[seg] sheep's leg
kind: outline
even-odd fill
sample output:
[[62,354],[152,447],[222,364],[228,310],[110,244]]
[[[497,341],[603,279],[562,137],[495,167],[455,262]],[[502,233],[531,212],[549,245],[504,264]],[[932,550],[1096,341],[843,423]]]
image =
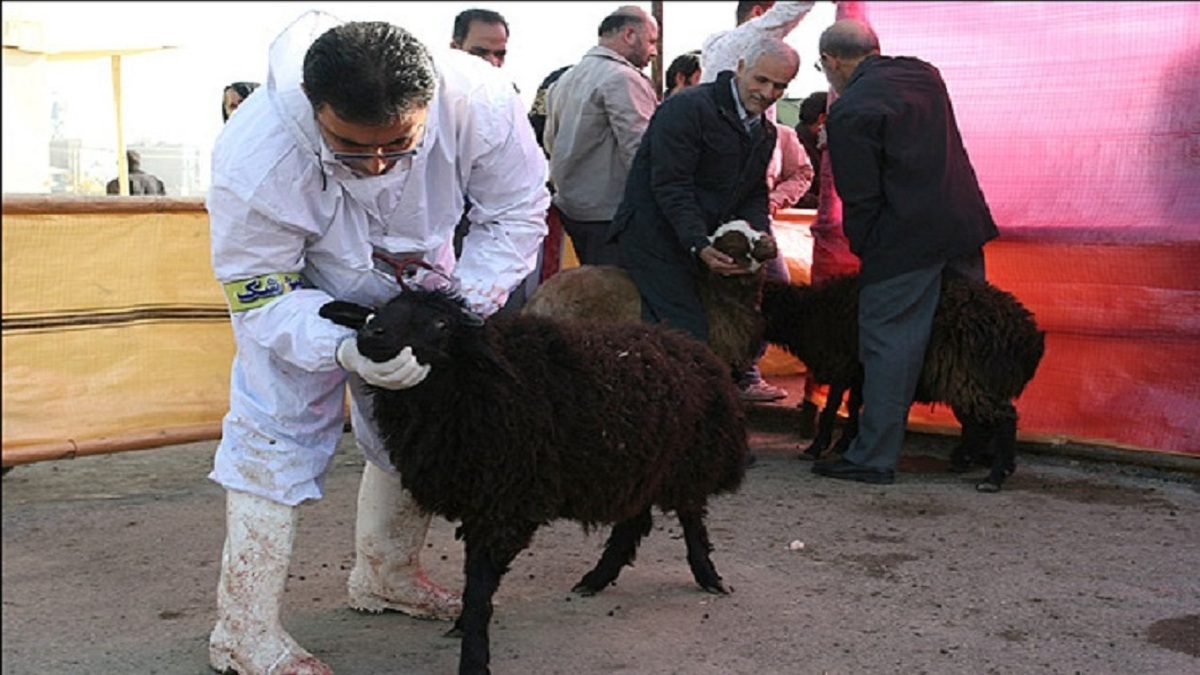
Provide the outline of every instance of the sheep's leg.
[[951,453],[949,471],[956,473],[962,473],[970,470],[973,463],[980,457],[987,452],[992,435],[992,428],[966,415],[955,412],[962,428],[959,442]]
[[838,441],[833,448],[834,454],[843,455],[849,448],[851,443],[858,434],[859,426],[859,415],[862,405],[862,388],[861,383],[857,383],[849,388],[849,399],[847,403],[847,420]]
[[489,627],[493,612],[493,598],[503,576],[518,553],[528,545],[532,538],[533,529],[521,540],[512,544],[498,545],[493,542],[489,545],[481,544],[479,535],[472,536],[472,528],[467,528],[464,523],[465,577],[462,613],[448,635],[460,634],[462,639],[458,675],[485,675],[489,674],[490,648]]
[[842,385],[830,385],[825,405],[820,414],[814,440],[803,453],[802,456],[816,460],[820,458],[830,446],[838,410],[842,403],[846,387]]
[[721,576],[717,572],[710,556],[712,548],[704,521],[706,513],[704,507],[693,510],[687,509],[678,511],[678,517],[683,529],[687,550],[687,559],[696,582],[705,590],[714,594],[728,594],[728,590],[723,585]]
[[633,563],[640,542],[652,529],[652,518],[650,508],[646,509],[635,516],[614,525],[600,560],[594,568],[590,571],[573,587],[572,591],[584,596],[591,596],[603,590],[617,578],[622,568]]
[[1016,427],[1015,408],[1013,408],[1013,417],[1002,421],[993,427],[996,450],[992,466],[988,476],[981,482],[976,485],[977,491],[990,493],[999,492],[1005,479],[1015,471],[1015,449]]

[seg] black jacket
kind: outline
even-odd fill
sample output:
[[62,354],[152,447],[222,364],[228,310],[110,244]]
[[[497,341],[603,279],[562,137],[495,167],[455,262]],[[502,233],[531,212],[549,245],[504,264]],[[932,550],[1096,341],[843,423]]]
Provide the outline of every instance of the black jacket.
[[977,251],[999,234],[960,136],[948,92],[937,68],[916,58],[871,55],[858,65],[843,92],[832,105],[825,125],[835,187],[843,203],[843,228],[851,249],[862,261],[861,279],[869,284]]
[[752,133],[747,132],[738,114],[731,87],[733,71],[723,71],[715,81],[685,89],[664,101],[653,114],[633,160],[622,200],[609,231],[612,238],[631,236],[652,246],[674,246],[684,254],[707,245],[707,237],[723,223],[733,219],[745,219],[758,231],[768,231],[767,169],[776,141],[775,127],[761,119]]
[[[139,170],[129,170],[129,192],[130,196],[139,195],[166,195],[165,188],[163,182],[155,176]],[[106,193],[110,195],[119,195],[119,179],[111,179],[106,186]]]

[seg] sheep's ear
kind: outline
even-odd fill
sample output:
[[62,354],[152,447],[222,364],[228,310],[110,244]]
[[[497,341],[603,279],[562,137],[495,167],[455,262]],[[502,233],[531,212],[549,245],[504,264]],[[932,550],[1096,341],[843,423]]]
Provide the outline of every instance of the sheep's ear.
[[357,330],[363,327],[370,316],[374,313],[374,309],[354,303],[343,301],[331,301],[320,308],[319,315],[340,325]]
[[485,321],[482,316],[464,307],[462,311],[465,325],[472,327],[481,327],[485,325]]

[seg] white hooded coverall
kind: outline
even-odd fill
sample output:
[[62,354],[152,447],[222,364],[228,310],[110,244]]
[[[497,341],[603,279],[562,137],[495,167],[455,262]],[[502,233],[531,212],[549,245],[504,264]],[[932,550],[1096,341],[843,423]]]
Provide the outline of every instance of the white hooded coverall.
[[[319,307],[334,298],[377,307],[400,291],[392,269],[371,259],[374,251],[422,259],[453,279],[473,310],[488,316],[502,306],[510,292],[535,268],[549,202],[546,162],[513,87],[488,62],[456,49],[434,54],[438,80],[420,149],[412,161],[402,160],[383,176],[358,178],[334,158],[319,133],[312,106],[300,88],[304,54],[315,39],[338,22],[327,15],[309,12],[292,24],[271,47],[268,84],[246,100],[218,138],[212,155],[212,182],[206,202],[211,224],[213,269],[229,300],[236,348],[231,377],[231,400],[210,478],[227,489],[253,494],[291,506],[322,496],[323,480],[344,427],[344,395],[347,374],[334,359],[336,346],[353,332],[318,316]],[[358,444],[373,463],[394,474],[371,421],[361,379],[350,376],[351,412]],[[466,197],[471,200],[470,229],[456,267],[452,240]]]

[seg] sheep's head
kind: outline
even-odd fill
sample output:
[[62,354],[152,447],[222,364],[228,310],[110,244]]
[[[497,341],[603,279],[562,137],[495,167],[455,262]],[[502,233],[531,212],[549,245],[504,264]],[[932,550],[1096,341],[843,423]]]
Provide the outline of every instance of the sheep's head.
[[401,293],[377,310],[344,301],[334,301],[322,306],[319,312],[321,316],[334,322],[357,330],[357,345],[360,353],[377,363],[395,358],[407,345],[421,363],[432,365],[450,360],[450,339],[461,328],[481,328],[484,324],[482,318],[471,312],[461,298],[446,291],[415,289]]
[[727,255],[732,256],[740,266],[748,268],[752,271],[757,271],[763,263],[774,259],[779,253],[773,236],[754,230],[745,220],[734,220],[721,225],[709,239],[713,246]]

